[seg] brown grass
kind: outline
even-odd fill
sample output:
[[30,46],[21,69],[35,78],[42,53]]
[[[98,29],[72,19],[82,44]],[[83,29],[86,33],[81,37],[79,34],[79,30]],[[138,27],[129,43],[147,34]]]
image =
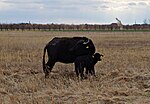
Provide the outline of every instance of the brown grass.
[[[4,32],[0,32],[0,104],[67,104],[85,104],[89,103],[96,104],[148,104],[150,101],[150,50],[150,33],[142,32],[138,33],[114,32],[106,32],[102,33],[96,32],[30,32],[26,32],[6,31]],[[43,49],[46,43],[50,41],[54,36],[86,36],[92,39],[95,45],[98,52],[104,54],[103,60],[95,66],[97,78],[94,79],[90,78],[86,80],[81,81],[77,79],[74,70],[74,64],[66,64],[58,63],[54,66],[53,71],[48,79],[44,79],[44,75],[42,69],[42,61]]]

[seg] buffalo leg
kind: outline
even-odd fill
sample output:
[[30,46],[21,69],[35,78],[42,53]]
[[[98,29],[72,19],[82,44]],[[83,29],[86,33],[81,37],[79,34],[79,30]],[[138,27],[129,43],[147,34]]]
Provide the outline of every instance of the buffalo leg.
[[84,71],[84,67],[80,67],[79,69],[81,69],[79,71],[81,79],[81,81],[84,77],[84,73],[83,75]]
[[47,78],[49,74],[49,66],[47,65],[45,65],[44,74],[45,72],[45,78]]
[[87,76],[88,74],[89,69],[87,67],[85,72]]
[[46,65],[46,68],[44,72],[45,74],[45,78],[47,78],[49,74],[49,72],[51,72],[53,67],[55,64],[55,62],[48,61]]
[[89,71],[90,70],[87,66],[86,68],[85,73],[85,79],[89,78],[88,77]]
[[94,66],[92,69],[91,67],[90,74],[93,75],[95,77],[96,77],[95,72]]
[[79,68],[75,63],[75,71],[78,78],[79,76]]
[[81,80],[82,80],[84,76],[83,71],[84,73],[84,68],[82,64],[80,63],[78,63],[78,69],[80,74]]

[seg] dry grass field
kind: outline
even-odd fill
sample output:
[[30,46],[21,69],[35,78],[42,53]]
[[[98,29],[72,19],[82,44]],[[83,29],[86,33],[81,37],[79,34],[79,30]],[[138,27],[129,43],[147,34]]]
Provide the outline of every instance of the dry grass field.
[[[150,101],[150,33],[146,32],[40,32],[26,31],[22,32],[12,31],[2,31],[0,34],[0,104],[148,104]],[[92,39],[98,52],[104,54],[103,60],[97,63],[95,67],[97,78],[89,78],[85,80],[81,81],[77,79],[74,70],[74,64],[68,64],[56,63],[51,74],[48,79],[45,79],[42,69],[42,63],[43,49],[46,44],[55,36],[61,37],[86,36]]]

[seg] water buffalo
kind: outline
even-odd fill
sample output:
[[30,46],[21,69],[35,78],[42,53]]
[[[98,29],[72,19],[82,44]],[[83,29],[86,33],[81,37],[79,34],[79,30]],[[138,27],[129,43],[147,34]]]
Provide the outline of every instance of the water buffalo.
[[84,68],[86,68],[86,73],[85,71],[86,74],[90,73],[92,75],[97,76],[95,74],[94,65],[99,61],[101,61],[101,56],[104,56],[102,54],[96,53],[92,56],[93,55],[86,55],[80,56],[76,58],[74,64],[75,62],[75,69],[77,77],[79,77],[79,73],[82,80],[84,76],[83,71],[84,73]]
[[[95,47],[91,39],[84,37],[56,37],[54,38],[46,45],[44,49],[43,60],[43,70],[45,74],[45,77],[47,77],[51,71],[53,67],[56,62],[69,63],[73,63],[78,56],[87,55],[93,55],[95,52]],[[48,61],[45,65],[45,55],[47,49],[48,59]]]

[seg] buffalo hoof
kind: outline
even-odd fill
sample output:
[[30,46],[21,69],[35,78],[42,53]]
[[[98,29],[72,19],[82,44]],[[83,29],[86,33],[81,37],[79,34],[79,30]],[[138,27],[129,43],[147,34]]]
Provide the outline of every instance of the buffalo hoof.
[[49,73],[45,73],[45,78],[49,78]]
[[49,79],[49,75],[45,75],[46,80],[48,77]]
[[88,79],[88,77],[86,76],[84,76],[84,79]]
[[94,78],[97,78],[96,74],[95,76],[94,74]]

